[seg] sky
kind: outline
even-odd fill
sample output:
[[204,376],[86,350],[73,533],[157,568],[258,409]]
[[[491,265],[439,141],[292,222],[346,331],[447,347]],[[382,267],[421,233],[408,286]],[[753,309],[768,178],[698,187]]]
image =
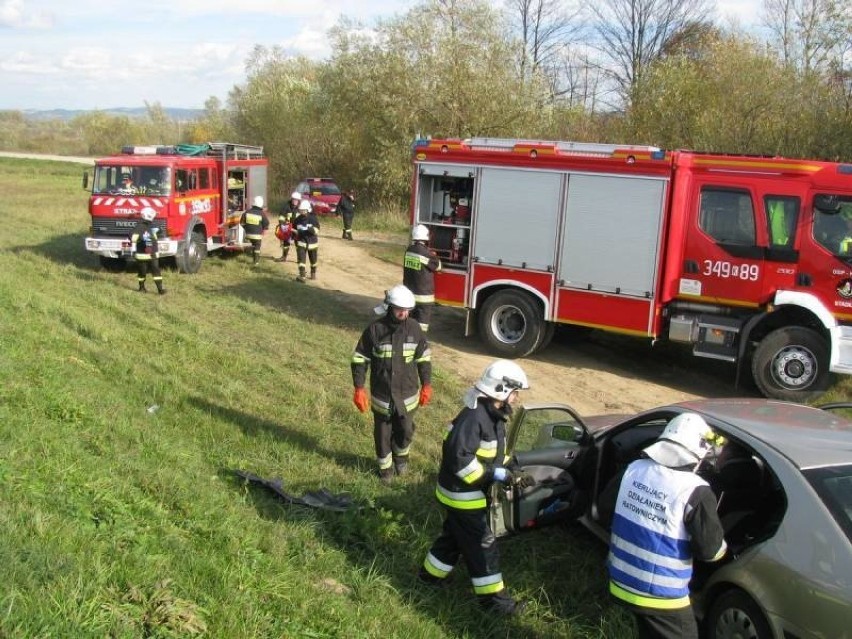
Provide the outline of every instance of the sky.
[[[180,0],[0,0],[0,110],[99,109],[138,107],[158,103],[164,107],[201,108],[211,95],[225,102],[229,89],[244,81],[245,60],[255,45],[280,46],[288,53],[321,59],[329,54],[325,33],[344,16],[357,19],[366,25],[405,13],[417,0]],[[762,0],[717,0],[717,15],[723,20],[735,20],[746,28],[756,23]]]

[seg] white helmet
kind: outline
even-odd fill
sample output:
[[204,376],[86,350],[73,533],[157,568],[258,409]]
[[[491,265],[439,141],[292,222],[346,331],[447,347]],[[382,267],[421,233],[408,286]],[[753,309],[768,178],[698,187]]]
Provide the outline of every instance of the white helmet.
[[520,366],[511,360],[498,360],[487,366],[480,379],[475,383],[474,388],[489,397],[502,401],[506,401],[514,390],[529,389],[527,376]]
[[299,206],[298,205],[298,210],[304,212],[309,212],[312,210],[312,206],[309,200],[301,200]]
[[379,315],[383,315],[387,312],[389,307],[393,307],[406,310],[412,310],[415,306],[415,298],[413,293],[405,285],[399,284],[384,292],[386,293],[382,303],[374,308],[374,312]]
[[140,214],[143,219],[149,222],[153,221],[156,216],[156,212],[153,208],[149,207],[145,207],[141,209]]
[[254,207],[263,208],[264,204],[264,198],[259,195],[254,197],[253,202]]
[[418,224],[413,227],[411,233],[411,239],[414,241],[429,241],[429,228],[422,224]]
[[710,442],[714,437],[712,430],[700,415],[693,413],[682,413],[670,420],[656,442],[644,449],[645,454],[658,463],[674,468],[697,464],[708,453],[710,446]]
[[302,196],[300,192],[299,191],[295,191],[291,193],[290,199],[301,200]]

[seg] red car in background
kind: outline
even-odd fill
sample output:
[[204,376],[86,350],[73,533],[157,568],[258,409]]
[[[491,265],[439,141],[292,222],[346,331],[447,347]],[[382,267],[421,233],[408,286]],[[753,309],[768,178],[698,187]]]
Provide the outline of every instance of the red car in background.
[[311,178],[306,178],[298,184],[294,190],[302,194],[303,199],[307,199],[311,202],[314,212],[319,215],[331,215],[336,214],[338,204],[341,198],[341,191],[333,179],[328,177],[313,177]]

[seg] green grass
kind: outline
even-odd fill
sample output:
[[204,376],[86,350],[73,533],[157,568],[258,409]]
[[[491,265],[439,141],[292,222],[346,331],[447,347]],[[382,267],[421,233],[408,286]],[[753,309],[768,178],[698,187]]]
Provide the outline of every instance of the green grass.
[[[80,187],[81,166],[0,159],[0,430],[0,637],[595,637],[629,637],[631,620],[606,599],[602,546],[577,527],[538,531],[501,542],[504,576],[512,589],[534,602],[520,620],[490,620],[478,611],[463,568],[447,591],[435,593],[418,586],[413,577],[441,521],[432,493],[443,424],[454,416],[465,381],[435,362],[435,402],[420,413],[410,475],[386,489],[374,479],[371,422],[352,407],[348,358],[359,333],[370,317],[341,312],[341,293],[300,286],[265,265],[251,273],[242,259],[211,257],[194,277],[165,270],[166,297],[136,294],[134,273],[106,273],[81,246],[87,231],[86,194]],[[343,515],[290,506],[235,477],[237,468],[281,479],[295,495],[322,487],[351,494],[364,509]],[[366,213],[355,220],[365,228],[370,218]]]

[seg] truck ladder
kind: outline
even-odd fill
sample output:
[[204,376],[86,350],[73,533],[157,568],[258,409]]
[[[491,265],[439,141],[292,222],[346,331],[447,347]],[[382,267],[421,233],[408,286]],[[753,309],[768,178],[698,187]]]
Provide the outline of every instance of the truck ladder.
[[207,155],[227,160],[254,159],[264,159],[263,146],[256,146],[223,142],[208,142],[210,149]]
[[547,148],[554,149],[558,154],[563,155],[595,157],[610,157],[617,151],[631,151],[649,153],[660,151],[659,147],[639,145],[625,145],[561,141],[550,141],[519,139],[510,139],[477,137],[464,140],[464,144],[472,150],[484,150],[510,152],[515,151],[519,148]]

